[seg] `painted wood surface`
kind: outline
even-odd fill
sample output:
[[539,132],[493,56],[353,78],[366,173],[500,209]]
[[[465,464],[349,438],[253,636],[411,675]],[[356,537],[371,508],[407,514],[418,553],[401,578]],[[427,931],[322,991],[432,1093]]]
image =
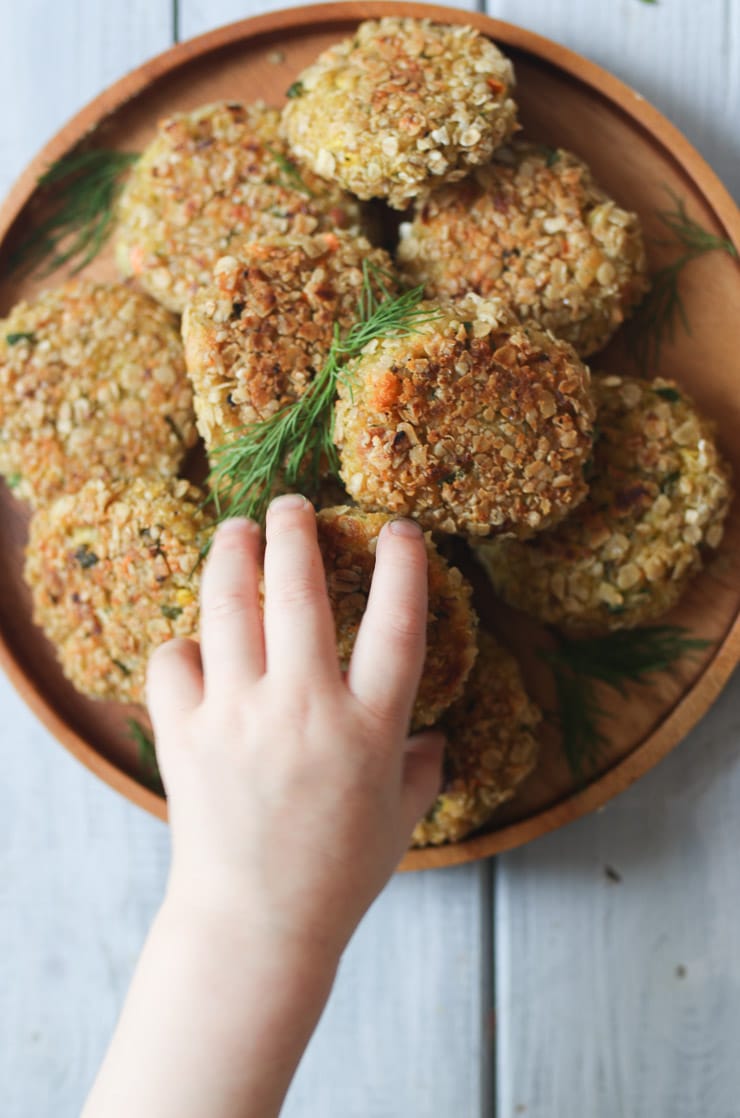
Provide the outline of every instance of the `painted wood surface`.
[[[740,1013],[737,930],[740,914],[740,677],[737,673],[714,709],[671,757],[604,811],[497,860],[495,896],[495,966],[497,1002],[497,1114],[505,1118],[736,1118],[740,1113],[740,1064],[737,1059]],[[740,5],[731,0],[662,0],[654,5],[632,0],[595,4],[582,0],[489,0],[489,14],[520,23],[592,58],[632,85],[674,122],[719,173],[737,201],[740,197]]]
[[[0,1113],[3,1118],[73,1118],[78,1114],[113,1027],[143,938],[162,894],[168,859],[167,829],[118,797],[68,757],[33,719],[3,678],[0,682],[0,767],[0,976]],[[489,1022],[491,1001],[490,867],[485,865],[433,875],[398,878],[377,902],[344,957],[335,991],[286,1103],[285,1115],[333,1118],[389,1118],[396,1114],[430,1114],[438,1108],[470,1118],[489,1112]],[[0,131],[0,189],[4,192],[35,150],[70,114],[111,81],[172,42],[177,23],[171,4],[87,3],[65,4],[63,13],[49,3],[32,3],[7,24],[0,48],[0,90],[18,106],[18,117]],[[253,12],[212,1],[196,26],[183,4],[178,16],[191,35]]]
[[737,945],[740,904],[740,672],[699,727],[666,761],[603,811],[498,860],[496,879],[496,964],[499,1116],[509,1118],[734,1118],[740,1114],[740,1069],[736,1052],[740,1028],[740,956]]
[[[297,0],[219,0],[216,4],[209,0],[175,0],[178,13],[178,23],[180,38],[185,39],[206,32],[217,26],[263,12],[299,6]],[[448,6],[474,10],[484,10],[484,5],[472,0],[449,0]]]
[[[495,911],[498,1032],[498,1114],[533,1118],[735,1118],[740,1112],[740,1064],[734,1056],[740,1021],[736,935],[740,906],[737,850],[740,846],[740,680],[737,676],[713,712],[667,762],[604,812],[498,861],[495,906],[489,896],[489,865],[396,879],[376,904],[346,955],[335,992],[285,1105],[288,1118],[417,1118],[452,1113],[463,1118],[495,1113],[488,1081],[491,917]],[[5,1118],[72,1118],[78,1111],[109,1036],[142,939],[162,892],[168,857],[167,831],[86,773],[32,720],[3,679],[0,683],[0,959],[0,1113]],[[677,123],[737,192],[739,159],[740,7],[731,0],[664,0],[653,6],[634,0],[492,0],[489,14],[521,23],[585,53],[634,85]],[[257,5],[236,0],[127,0],[6,2],[0,49],[0,88],[14,108],[0,130],[0,186],[4,191],[28,158],[68,115],[110,81],[171,42],[254,12]]]

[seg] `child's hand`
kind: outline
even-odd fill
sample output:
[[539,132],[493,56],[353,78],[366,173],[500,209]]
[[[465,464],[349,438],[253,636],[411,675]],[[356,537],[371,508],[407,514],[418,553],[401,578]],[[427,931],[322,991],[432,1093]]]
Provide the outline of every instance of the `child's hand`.
[[328,996],[340,954],[363,913],[392,872],[438,785],[442,744],[439,735],[405,737],[425,653],[427,555],[417,526],[400,521],[381,532],[371,593],[346,680],[340,671],[313,510],[303,498],[285,497],[274,502],[268,514],[263,623],[259,594],[261,544],[258,529],[247,521],[230,521],[218,531],[202,579],[201,645],[181,640],[162,646],[150,663],[149,702],[170,812],[174,857],[168,893],[150,932],[110,1048],[84,1110],[84,1118],[237,1118],[276,1118],[293,1073]]
[[176,640],[160,648],[150,664],[148,699],[169,806],[174,851],[170,894],[192,910],[237,917],[267,942],[336,959],[365,911],[392,872],[407,845],[413,827],[432,801],[439,784],[442,742],[438,733],[406,738],[425,653],[427,557],[422,535],[415,524],[398,520],[380,533],[371,595],[347,676],[340,671],[313,509],[302,497],[288,496],[275,500],[267,516],[263,622],[259,596],[261,542],[257,527],[244,519],[228,521],[217,533],[202,580],[201,644]]

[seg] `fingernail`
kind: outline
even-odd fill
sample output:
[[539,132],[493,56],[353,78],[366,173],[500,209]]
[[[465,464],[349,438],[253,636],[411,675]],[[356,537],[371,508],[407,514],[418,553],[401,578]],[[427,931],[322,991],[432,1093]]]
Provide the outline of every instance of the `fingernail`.
[[254,520],[244,517],[233,517],[222,522],[218,527],[218,534],[221,535],[238,531],[248,530],[252,532],[259,532],[259,527]]
[[299,494],[285,494],[277,497],[270,503],[270,511],[298,510],[306,507],[309,503],[305,497]]
[[422,534],[421,529],[415,521],[408,519],[397,519],[389,523],[389,531],[395,535],[408,538],[417,538]]

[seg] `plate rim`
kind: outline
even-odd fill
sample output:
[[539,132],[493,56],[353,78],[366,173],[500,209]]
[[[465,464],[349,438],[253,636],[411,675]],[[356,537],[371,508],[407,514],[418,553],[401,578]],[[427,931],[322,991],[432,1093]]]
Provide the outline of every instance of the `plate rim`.
[[[344,0],[268,12],[239,20],[174,45],[128,72],[82,107],[40,149],[12,185],[0,208],[0,245],[5,240],[35,192],[39,178],[48,165],[79,144],[117,110],[184,65],[243,40],[332,22],[347,23],[393,14],[473,26],[505,47],[523,51],[560,70],[628,115],[633,124],[657,142],[701,194],[730,241],[740,252],[740,211],[716,173],[682,133],[641,94],[602,67],[561,44],[528,29],[478,12],[419,3],[399,3],[392,0]],[[654,728],[628,755],[587,785],[525,819],[459,843],[408,851],[397,868],[407,871],[460,865],[504,852],[597,810],[648,772],[679,743],[713,704],[740,659],[740,608],[698,678]],[[102,755],[70,726],[40,691],[0,631],[0,666],[31,711],[69,753],[116,791],[161,820],[167,820],[167,802]]]

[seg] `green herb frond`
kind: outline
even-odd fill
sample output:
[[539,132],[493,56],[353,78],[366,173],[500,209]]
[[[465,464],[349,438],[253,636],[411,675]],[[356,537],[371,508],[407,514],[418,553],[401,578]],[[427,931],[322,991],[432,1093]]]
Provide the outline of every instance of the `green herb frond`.
[[720,237],[705,229],[688,215],[684,200],[666,185],[666,190],[674,204],[674,208],[658,211],[660,220],[686,250],[693,255],[700,255],[714,250],[724,251],[734,257],[738,255],[734,245],[729,239]]
[[579,783],[596,765],[609,741],[600,727],[601,720],[608,715],[599,702],[597,687],[603,684],[625,697],[628,684],[646,684],[652,676],[669,671],[681,658],[694,656],[709,646],[710,642],[690,635],[681,626],[658,625],[614,632],[598,638],[570,638],[558,633],[556,650],[541,651],[540,656],[550,667],[553,674],[558,708],[554,716],[561,730],[564,753],[574,777]]
[[143,725],[137,720],[131,717],[127,721],[130,736],[137,746],[141,777],[149,788],[159,793],[163,793],[163,786],[156,756],[155,743]]
[[112,230],[115,217],[115,205],[123,184],[123,175],[138,158],[137,154],[99,149],[67,155],[56,162],[39,178],[39,185],[51,198],[50,214],[22,240],[11,259],[11,267],[42,268],[42,274],[46,275],[60,267],[71,263],[74,275],[91,262],[106,242]]
[[606,713],[598,700],[593,681],[573,674],[555,661],[548,660],[552,670],[557,708],[553,715],[553,719],[560,731],[562,746],[568,766],[579,787],[595,769],[610,742],[599,726]]
[[709,252],[723,251],[736,258],[738,253],[731,241],[711,233],[688,216],[684,200],[667,186],[666,190],[673,202],[673,208],[657,211],[660,221],[672,235],[672,240],[657,243],[680,246],[683,251],[675,260],[657,270],[651,277],[651,288],[638,308],[631,322],[628,337],[630,350],[640,369],[646,374],[652,373],[658,365],[664,343],[675,341],[677,330],[680,325],[687,335],[691,334],[690,324],[679,286],[680,274],[691,261]]
[[438,314],[437,308],[422,308],[423,288],[417,287],[398,296],[392,295],[389,282],[393,277],[365,261],[357,312],[358,318],[343,337],[337,324],[325,363],[302,395],[266,419],[254,422],[239,430],[235,439],[212,450],[209,480],[218,521],[238,515],[262,521],[276,485],[280,480],[289,489],[299,488],[315,492],[322,472],[338,473],[338,458],[333,439],[335,393],[338,381],[347,376],[347,364],[373,340],[409,335]]

